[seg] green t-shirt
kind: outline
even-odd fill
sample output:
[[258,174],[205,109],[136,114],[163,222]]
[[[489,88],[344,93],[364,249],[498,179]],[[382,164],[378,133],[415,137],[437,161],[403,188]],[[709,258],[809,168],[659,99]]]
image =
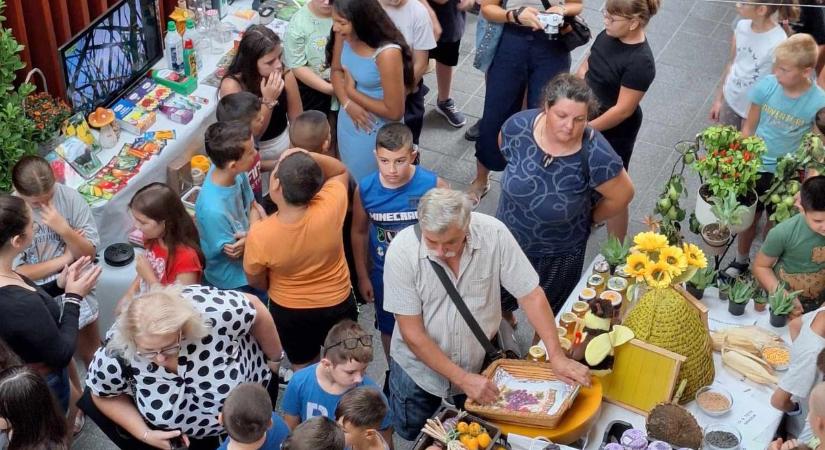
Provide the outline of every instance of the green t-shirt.
[[324,79],[329,80],[330,71],[326,64],[325,48],[328,41],[333,22],[331,17],[325,18],[316,16],[310,11],[308,3],[297,11],[290,21],[286,33],[284,47],[285,65],[291,69],[307,66]]
[[768,234],[761,249],[762,253],[770,257],[778,258],[776,269],[782,268],[788,273],[812,273],[822,271],[825,267],[825,237],[811,230],[801,213],[772,228]]

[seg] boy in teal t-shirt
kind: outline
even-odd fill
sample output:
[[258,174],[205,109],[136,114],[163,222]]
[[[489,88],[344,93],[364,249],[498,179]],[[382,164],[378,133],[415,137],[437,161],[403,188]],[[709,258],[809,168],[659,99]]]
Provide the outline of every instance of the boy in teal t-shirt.
[[767,292],[773,292],[782,280],[787,283],[789,291],[802,290],[801,303],[805,312],[811,311],[821,306],[825,289],[825,176],[815,176],[808,179],[803,183],[800,197],[801,213],[778,225],[769,232],[764,243],[754,261],[753,274]]
[[[756,193],[760,198],[768,191],[772,183],[777,161],[786,154],[796,151],[806,133],[812,131],[817,112],[825,106],[825,93],[812,81],[817,59],[817,44],[809,34],[796,34],[778,45],[775,51],[774,74],[761,79],[752,89],[750,95],[751,103],[742,131],[743,136],[756,135],[765,141],[767,152],[762,157],[762,166],[756,184]],[[730,277],[737,277],[748,270],[750,262],[750,252],[764,204],[758,200],[755,220],[749,228],[738,235],[737,256],[725,270],[724,274]]]

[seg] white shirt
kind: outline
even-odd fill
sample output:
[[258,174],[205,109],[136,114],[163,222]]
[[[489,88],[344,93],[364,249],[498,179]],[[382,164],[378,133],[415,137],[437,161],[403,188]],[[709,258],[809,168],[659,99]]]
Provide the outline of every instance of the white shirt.
[[436,43],[433,31],[432,23],[427,10],[418,0],[405,0],[404,4],[398,7],[386,5],[382,3],[382,7],[401,33],[412,51],[419,50],[430,50],[436,48]]
[[784,30],[778,25],[765,32],[757,33],[752,30],[752,20],[740,20],[737,24],[734,31],[736,51],[732,65],[723,87],[724,98],[733,111],[742,117],[746,117],[750,103],[749,94],[750,89],[764,76],[771,74],[774,57],[774,49],[787,38]]

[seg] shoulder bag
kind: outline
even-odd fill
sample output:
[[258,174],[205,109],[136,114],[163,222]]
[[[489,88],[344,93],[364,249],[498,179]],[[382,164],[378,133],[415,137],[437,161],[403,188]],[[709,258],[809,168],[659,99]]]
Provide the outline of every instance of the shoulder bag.
[[[580,14],[575,16],[564,16],[564,24],[559,31],[558,40],[564,45],[568,52],[572,51],[579,47],[587,44],[590,40],[592,36],[591,30]],[[549,0],[541,0],[545,10],[549,10],[551,7]]]
[[[493,340],[488,339],[468,308],[457,289],[442,266],[428,257],[429,262],[462,317],[474,335],[485,351],[485,357],[482,366],[482,370],[498,359],[520,359],[519,349],[514,337],[514,331],[511,325],[503,318],[499,326],[499,331]],[[421,243],[421,234],[420,227],[417,223],[414,228],[419,241]]]

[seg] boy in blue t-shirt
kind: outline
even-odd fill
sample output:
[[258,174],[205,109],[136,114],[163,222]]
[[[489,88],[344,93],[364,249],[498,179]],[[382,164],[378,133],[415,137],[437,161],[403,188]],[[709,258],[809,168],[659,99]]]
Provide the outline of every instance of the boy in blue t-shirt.
[[[742,131],[743,136],[757,135],[765,141],[767,151],[762,157],[762,166],[756,184],[756,194],[760,197],[768,191],[772,183],[777,161],[787,154],[797,150],[805,134],[812,131],[817,112],[825,106],[825,93],[814,83],[812,78],[817,59],[817,44],[809,34],[796,34],[779,44],[775,50],[774,74],[763,78],[752,89],[750,95],[751,103]],[[766,205],[758,201],[755,221],[748,229],[738,235],[738,252],[736,258],[725,270],[725,276],[737,277],[748,270],[750,262],[749,254],[756,232],[757,224]]]
[[393,237],[404,228],[417,223],[417,207],[419,199],[432,188],[448,186],[434,173],[414,164],[417,154],[413,147],[412,131],[403,123],[388,123],[377,132],[375,153],[379,170],[360,180],[353,201],[353,221],[351,239],[360,292],[363,299],[375,302],[376,322],[381,335],[384,351],[389,361],[390,342],[395,323],[394,316],[383,309],[383,278],[384,256]]
[[280,450],[282,442],[286,439],[290,430],[278,414],[273,411],[272,402],[267,391],[263,386],[253,383],[244,383],[235,387],[225,401],[222,411],[217,418],[226,430],[228,437],[217,450],[228,450],[233,442],[235,447],[239,447],[260,450]]
[[[290,429],[294,429],[298,424],[316,416],[323,416],[335,419],[334,414],[341,398],[348,390],[361,386],[371,386],[377,388],[374,382],[365,376],[366,368],[373,358],[372,336],[354,321],[347,319],[335,325],[328,333],[324,343],[320,362],[309,366],[295,373],[288,385],[281,406],[284,412],[284,419]],[[388,413],[381,424],[380,432],[387,442],[392,442],[392,418]],[[386,398],[382,395],[383,400],[387,402]]]
[[242,259],[247,232],[251,224],[261,220],[265,215],[261,207],[255,200],[246,172],[254,165],[256,153],[249,124],[237,121],[227,122],[218,122],[209,126],[205,134],[205,149],[213,165],[207,174],[195,205],[195,217],[200,236],[200,244],[206,260],[204,275],[208,282],[221,289],[235,289],[255,294],[260,294],[249,287],[242,265]]

